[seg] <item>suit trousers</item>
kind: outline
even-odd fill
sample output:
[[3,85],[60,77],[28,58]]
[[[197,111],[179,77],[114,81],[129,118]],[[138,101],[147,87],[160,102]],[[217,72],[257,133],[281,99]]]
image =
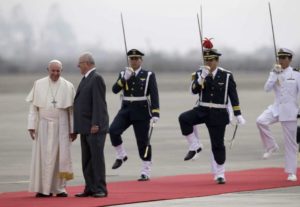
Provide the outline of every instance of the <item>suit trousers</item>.
[[215,125],[207,124],[209,116],[208,112],[198,112],[196,113],[193,109],[182,113],[179,117],[179,121],[181,129],[182,134],[186,136],[192,133],[193,133],[193,126],[198,124],[202,124],[205,123],[208,129],[210,137],[212,151],[216,162],[219,166],[225,163],[226,157],[226,152],[224,142],[224,137],[226,126],[226,124],[222,125]]
[[135,135],[139,153],[140,158],[144,161],[151,161],[152,156],[152,152],[151,145],[148,150],[148,154],[146,158],[144,158],[144,154],[149,141],[148,139],[148,135],[150,124],[150,120],[132,120],[127,116],[123,114],[119,113],[112,122],[109,130],[111,142],[114,147],[115,147],[123,143],[122,137],[121,136],[124,131],[130,126],[132,125],[134,130]]
[[90,193],[96,193],[103,192],[107,194],[106,181],[105,159],[104,154],[104,149],[106,134],[102,133],[98,133],[96,134],[86,134],[88,135],[81,134],[81,139],[82,161],[82,168],[85,181],[85,192]]
[[[293,121],[281,121],[282,128],[283,130],[283,134],[285,149],[285,172],[287,173],[291,173],[296,174],[297,168],[297,151],[298,146],[296,141],[297,127],[297,120]],[[256,122],[259,130],[262,142],[263,142],[264,148],[267,151],[273,148],[278,146],[269,128],[269,125],[279,122],[278,117],[274,117],[271,111],[272,110],[267,109],[258,117]]]

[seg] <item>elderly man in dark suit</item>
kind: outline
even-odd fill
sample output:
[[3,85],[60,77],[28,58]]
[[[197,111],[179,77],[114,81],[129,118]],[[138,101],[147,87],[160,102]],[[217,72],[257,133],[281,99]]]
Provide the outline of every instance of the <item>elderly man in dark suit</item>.
[[95,63],[92,54],[88,53],[83,53],[79,59],[78,66],[83,77],[78,87],[74,102],[74,132],[81,135],[82,164],[82,168],[85,181],[85,188],[83,192],[74,196],[79,197],[86,197],[90,196],[95,197],[107,197],[106,178],[105,170],[104,147],[106,135],[108,131],[109,121],[105,96],[106,94],[106,87],[103,78],[96,72]]

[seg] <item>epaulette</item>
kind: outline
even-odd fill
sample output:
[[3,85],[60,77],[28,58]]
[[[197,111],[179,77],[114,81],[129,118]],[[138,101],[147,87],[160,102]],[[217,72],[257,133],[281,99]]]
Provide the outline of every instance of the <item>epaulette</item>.
[[218,69],[224,72],[232,74],[232,72],[223,68],[219,67],[218,68]]
[[300,68],[293,68],[294,71],[300,72]]
[[194,81],[196,77],[196,72],[193,72],[191,75],[191,80]]

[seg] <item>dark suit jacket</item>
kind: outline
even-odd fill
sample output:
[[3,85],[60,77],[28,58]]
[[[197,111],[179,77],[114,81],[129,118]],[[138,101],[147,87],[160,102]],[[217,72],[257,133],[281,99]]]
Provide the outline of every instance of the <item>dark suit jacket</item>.
[[99,133],[108,133],[109,119],[107,110],[106,97],[106,88],[105,83],[102,77],[96,71],[92,71],[88,76],[88,77],[81,81],[78,87],[74,102],[74,132],[80,134],[90,134],[90,130],[92,125],[98,125],[100,129]]

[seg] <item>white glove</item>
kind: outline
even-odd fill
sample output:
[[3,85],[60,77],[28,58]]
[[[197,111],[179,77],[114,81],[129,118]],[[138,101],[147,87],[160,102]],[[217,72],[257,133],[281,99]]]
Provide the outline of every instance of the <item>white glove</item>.
[[124,79],[127,80],[131,77],[134,71],[131,67],[125,67]]
[[242,115],[238,115],[237,117],[236,115],[237,124],[239,125],[243,125],[247,122],[246,121],[243,117]]
[[277,64],[275,64],[271,71],[277,74],[281,73],[283,71],[281,65]]
[[278,74],[274,72],[270,72],[269,79],[269,80],[274,81],[276,81],[278,78]]
[[159,117],[153,116],[151,119],[152,124],[153,123],[157,123],[159,119]]
[[202,70],[201,75],[202,79],[205,79],[206,77],[210,72],[210,67],[208,66],[201,66],[200,69]]

